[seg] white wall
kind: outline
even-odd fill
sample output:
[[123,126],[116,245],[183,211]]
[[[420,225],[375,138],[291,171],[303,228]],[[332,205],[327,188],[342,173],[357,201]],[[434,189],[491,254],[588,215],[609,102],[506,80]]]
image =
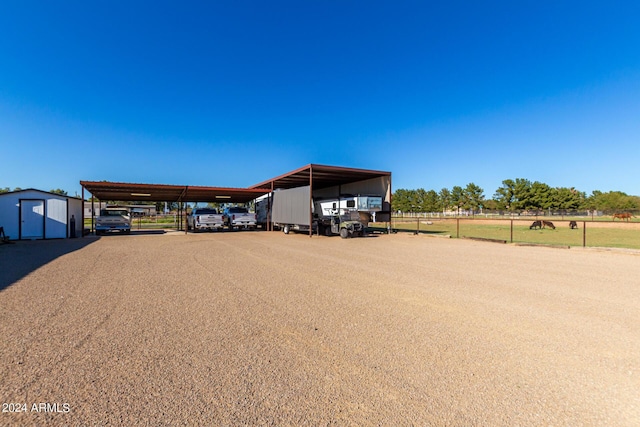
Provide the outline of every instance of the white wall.
[[74,215],[76,224],[76,237],[82,237],[82,211],[83,207],[82,200],[35,190],[27,190],[3,194],[0,194],[0,225],[4,228],[5,234],[13,240],[19,239],[20,230],[19,226],[20,218],[20,200],[28,199],[45,200],[45,224],[44,239],[61,238],[66,238],[70,236],[70,232],[69,227],[71,215]]
[[[313,197],[337,197],[339,193],[343,194],[362,195],[377,195],[382,196],[384,201],[383,208],[384,211],[390,211],[391,193],[391,178],[387,176],[355,182],[351,183],[319,190],[313,190]],[[378,214],[375,219],[381,222],[388,221],[389,214]]]
[[50,197],[45,200],[46,207],[45,212],[46,217],[45,220],[45,238],[67,238],[67,203],[66,199],[59,199]]
[[19,219],[20,215],[19,208],[19,200],[22,196],[18,193],[9,193],[7,194],[0,195],[0,226],[4,228],[5,235],[10,237],[13,240],[18,239],[19,228]]

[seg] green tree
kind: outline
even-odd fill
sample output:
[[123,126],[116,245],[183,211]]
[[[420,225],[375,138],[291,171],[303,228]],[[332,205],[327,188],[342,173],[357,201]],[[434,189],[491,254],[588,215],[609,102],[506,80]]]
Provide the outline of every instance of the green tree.
[[423,212],[435,212],[439,211],[439,200],[438,193],[435,192],[435,190],[428,190],[425,195],[423,208],[424,208]]
[[552,195],[552,208],[562,210],[574,210],[586,207],[585,201],[586,197],[584,192],[579,192],[574,188],[558,187],[553,190]]
[[532,184],[529,180],[522,178],[517,178],[515,181],[514,194],[515,198],[514,207],[515,210],[524,210],[533,207],[533,202],[529,199],[531,199],[531,192]]
[[464,205],[465,201],[465,196],[463,188],[459,186],[454,186],[451,191],[451,200],[452,204],[456,207],[456,213],[459,214],[460,212],[461,207]]
[[530,185],[527,195],[528,195],[523,204],[523,209],[540,211],[552,207],[553,197],[552,198],[553,189],[547,184],[536,181]]
[[504,209],[510,211],[514,211],[514,202],[516,201],[515,188],[515,181],[508,179],[502,181],[502,186],[496,190],[493,199],[496,203],[496,207],[499,209]]
[[412,199],[414,204],[412,210],[415,212],[426,212],[426,191],[422,188],[417,189],[412,191],[413,197]]
[[483,206],[486,210],[490,210],[494,211],[499,210],[498,205],[498,203],[493,199],[485,199],[483,202]]
[[411,212],[415,203],[415,190],[399,189],[393,193],[392,204],[392,210],[396,212],[398,211],[405,212]]
[[68,194],[67,192],[61,189],[57,188],[58,189],[54,189],[50,190],[50,193],[58,194],[60,195],[67,196]]
[[480,187],[473,183],[469,183],[463,190],[464,206],[466,209],[470,209],[475,212],[483,205],[484,199],[484,190]]
[[[178,210],[178,203],[176,202],[166,202],[166,205],[169,212]],[[165,206],[165,202],[155,202],[156,212],[160,213],[164,213]]]
[[638,204],[638,198],[634,196],[630,196],[623,192],[617,191],[611,191],[606,193],[598,191],[594,191],[590,197],[587,204],[594,209],[601,210],[607,212],[611,212],[629,210],[635,210],[640,208]]
[[438,194],[438,210],[442,210],[443,213],[448,209],[450,208],[452,199],[450,190],[446,188],[442,188]]

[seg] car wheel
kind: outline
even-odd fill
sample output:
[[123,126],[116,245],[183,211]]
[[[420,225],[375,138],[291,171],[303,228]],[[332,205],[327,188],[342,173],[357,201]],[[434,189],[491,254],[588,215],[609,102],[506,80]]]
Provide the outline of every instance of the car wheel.
[[344,239],[348,238],[349,236],[349,232],[346,228],[342,228],[340,231],[340,237]]
[[289,234],[290,230],[290,229],[289,225],[285,225],[283,228],[284,235],[285,234]]

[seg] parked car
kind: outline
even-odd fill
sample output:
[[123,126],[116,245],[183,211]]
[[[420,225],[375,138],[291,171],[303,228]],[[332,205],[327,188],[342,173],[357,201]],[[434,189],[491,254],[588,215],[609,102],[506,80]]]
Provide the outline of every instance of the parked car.
[[95,220],[95,231],[96,235],[104,234],[110,232],[119,231],[128,234],[131,232],[131,216],[129,211],[125,208],[107,208],[100,210],[100,215]]
[[212,208],[194,208],[188,216],[187,225],[189,230],[197,231],[204,230],[221,230],[224,226],[224,219],[222,214],[219,214],[217,210]]
[[255,229],[257,221],[256,214],[254,213],[250,213],[247,208],[243,207],[229,207],[224,210],[224,219],[225,225],[231,230],[238,228],[244,228]]

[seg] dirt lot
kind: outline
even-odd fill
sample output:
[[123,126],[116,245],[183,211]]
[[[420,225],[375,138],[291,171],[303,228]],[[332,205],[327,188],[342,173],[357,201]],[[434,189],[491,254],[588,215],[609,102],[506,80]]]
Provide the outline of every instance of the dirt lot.
[[0,376],[0,397],[3,404],[0,425],[273,425],[483,425],[595,425],[636,426],[640,417],[640,257],[637,253],[516,246],[408,235],[379,236],[352,240],[261,232],[111,236],[61,241],[25,242],[0,246]]

